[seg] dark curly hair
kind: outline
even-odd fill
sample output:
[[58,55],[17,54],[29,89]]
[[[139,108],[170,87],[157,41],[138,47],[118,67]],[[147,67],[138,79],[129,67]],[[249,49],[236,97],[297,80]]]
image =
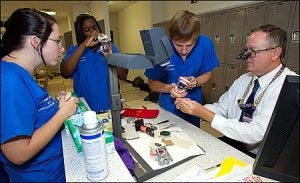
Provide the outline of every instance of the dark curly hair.
[[87,13],[83,13],[85,14],[81,14],[76,17],[76,20],[74,24],[75,28],[76,40],[78,45],[80,45],[83,41],[84,43],[85,37],[82,31],[82,26],[83,22],[87,19],[91,19],[94,20],[97,26],[99,31],[100,31],[101,34],[102,32],[102,31],[99,25],[98,24],[96,18],[91,15]]

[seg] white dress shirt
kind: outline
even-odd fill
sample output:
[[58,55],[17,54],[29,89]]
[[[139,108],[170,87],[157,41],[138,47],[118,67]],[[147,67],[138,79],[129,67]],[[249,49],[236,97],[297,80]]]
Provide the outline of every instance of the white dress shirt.
[[[257,107],[253,114],[252,120],[250,123],[244,122],[238,122],[242,111],[239,106],[237,101],[241,98],[253,76],[253,74],[249,72],[242,75],[237,79],[234,82],[227,92],[222,95],[217,103],[211,104],[206,104],[204,107],[216,113],[212,121],[211,126],[222,133],[226,136],[230,138],[235,140],[240,141],[248,145],[248,150],[256,154],[257,154],[260,141],[263,139],[265,132],[267,128],[278,97],[286,75],[297,75],[296,73],[287,68],[285,68],[281,75],[271,83]],[[271,81],[275,75],[280,69],[283,66],[281,65],[277,67],[277,68],[261,77],[254,76],[254,80],[258,78],[259,84],[260,86],[255,96],[254,101],[261,94]],[[246,97],[245,100],[246,101],[252,91],[253,83],[251,88]]]

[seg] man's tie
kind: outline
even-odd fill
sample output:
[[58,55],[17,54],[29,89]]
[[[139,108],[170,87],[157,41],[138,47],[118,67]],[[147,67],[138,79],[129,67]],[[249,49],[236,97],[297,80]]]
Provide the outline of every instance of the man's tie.
[[[254,82],[254,86],[253,87],[252,92],[248,98],[245,104],[246,104],[246,106],[248,107],[243,108],[242,111],[239,121],[242,122],[250,122],[252,118],[252,115],[255,109],[253,105],[254,101],[254,97],[259,87],[259,83],[257,78]],[[248,104],[253,104],[249,106],[247,106],[247,105]]]

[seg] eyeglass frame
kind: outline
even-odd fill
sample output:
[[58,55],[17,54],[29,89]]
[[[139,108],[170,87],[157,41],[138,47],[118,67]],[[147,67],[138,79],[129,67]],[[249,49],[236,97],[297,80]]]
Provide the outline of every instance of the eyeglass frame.
[[57,43],[55,44],[57,44],[59,49],[61,49],[63,46],[63,41],[59,39],[57,40],[49,38],[48,39],[55,42]]
[[275,49],[279,46],[275,46],[277,47],[273,47],[264,49],[257,49],[249,48],[245,49],[247,48],[244,49],[247,50],[248,52],[248,49],[251,53],[250,57],[253,58],[259,53],[266,51],[273,50],[271,49]]

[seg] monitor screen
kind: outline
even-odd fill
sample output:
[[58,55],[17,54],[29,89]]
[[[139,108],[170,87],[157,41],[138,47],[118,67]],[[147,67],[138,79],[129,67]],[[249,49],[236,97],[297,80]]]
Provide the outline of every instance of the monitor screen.
[[254,174],[269,178],[278,181],[299,182],[299,107],[299,76],[292,76],[288,75],[285,79],[274,109],[267,129],[264,137],[261,143],[259,151],[254,163],[253,170]]

